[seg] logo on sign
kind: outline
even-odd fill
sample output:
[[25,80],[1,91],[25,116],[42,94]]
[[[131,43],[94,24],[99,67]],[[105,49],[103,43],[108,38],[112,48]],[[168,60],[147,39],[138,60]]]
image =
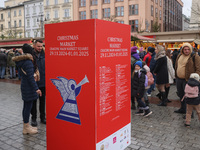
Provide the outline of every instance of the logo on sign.
[[75,123],[80,125],[81,124],[79,114],[76,98],[80,93],[82,85],[86,84],[84,83],[90,83],[86,75],[85,78],[77,85],[75,80],[71,79],[69,80],[63,77],[56,77],[59,79],[51,79],[52,82],[56,87],[59,91],[64,102],[64,103],[56,118],[59,119],[70,122]]
[[115,136],[113,139],[113,144],[116,143],[117,139]]

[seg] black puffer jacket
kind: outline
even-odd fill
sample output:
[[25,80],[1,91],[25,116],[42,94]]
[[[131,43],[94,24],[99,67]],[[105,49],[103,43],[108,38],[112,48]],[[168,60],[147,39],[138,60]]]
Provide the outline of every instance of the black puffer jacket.
[[[145,76],[146,72],[145,69],[141,68],[139,72],[135,72],[134,75],[134,76],[131,80],[131,90],[132,88],[131,93],[132,98],[133,96],[137,98],[142,98],[144,94],[145,88]],[[137,74],[139,73],[140,75]]]
[[[200,95],[196,98],[189,98],[185,97],[185,100],[187,104],[192,105],[199,105],[200,103]],[[200,83],[196,80],[192,78],[189,78],[188,83],[187,84],[192,87],[197,86],[199,87],[199,91],[200,89]]]

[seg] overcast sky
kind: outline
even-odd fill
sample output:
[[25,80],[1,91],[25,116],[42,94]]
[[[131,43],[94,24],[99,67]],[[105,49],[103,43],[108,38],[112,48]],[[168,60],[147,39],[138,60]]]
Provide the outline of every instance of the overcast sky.
[[[184,4],[183,10],[183,14],[185,14],[187,16],[191,16],[191,8],[192,0],[182,0],[182,1]],[[6,0],[0,0],[0,7],[4,7],[4,1]]]

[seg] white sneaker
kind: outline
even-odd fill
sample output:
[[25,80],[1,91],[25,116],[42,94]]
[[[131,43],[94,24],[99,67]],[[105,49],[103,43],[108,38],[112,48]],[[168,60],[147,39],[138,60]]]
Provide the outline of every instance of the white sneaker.
[[150,97],[152,97],[150,96],[152,95],[147,93],[147,96]]

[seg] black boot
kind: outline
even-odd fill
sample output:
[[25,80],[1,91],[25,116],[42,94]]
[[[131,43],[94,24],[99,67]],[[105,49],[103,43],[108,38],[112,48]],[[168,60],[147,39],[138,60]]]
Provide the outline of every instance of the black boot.
[[159,91],[159,92],[156,96],[161,100],[162,99],[161,96],[161,91]]
[[169,92],[170,88],[171,87],[165,87],[166,97],[168,103],[173,102],[169,100],[168,97]]
[[162,101],[159,105],[158,103],[158,106],[167,106],[167,104],[166,93],[165,92],[161,92]]
[[131,100],[132,104],[131,109],[136,110],[135,101],[135,97],[131,97]]

